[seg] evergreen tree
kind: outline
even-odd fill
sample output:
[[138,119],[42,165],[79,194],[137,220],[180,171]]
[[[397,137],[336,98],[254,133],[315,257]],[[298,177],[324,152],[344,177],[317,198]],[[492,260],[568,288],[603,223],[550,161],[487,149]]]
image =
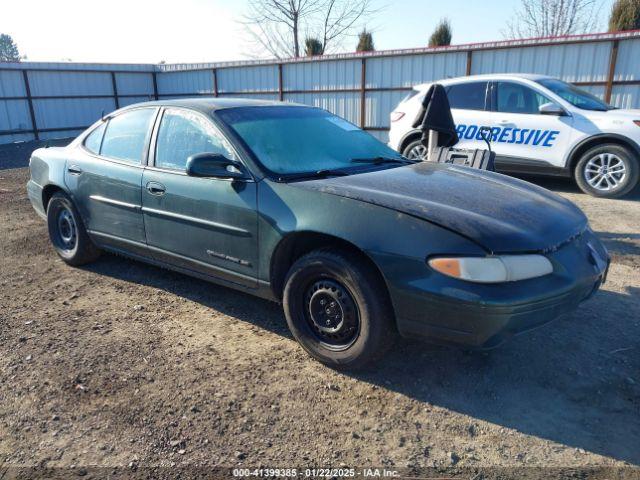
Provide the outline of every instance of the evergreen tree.
[[446,46],[451,44],[452,36],[452,32],[451,25],[448,19],[444,18],[446,19],[442,19],[436,27],[429,40],[429,47]]
[[366,52],[375,51],[374,43],[373,40],[372,33],[366,30],[366,28],[358,35],[358,43],[356,49],[357,52]]
[[0,62],[16,62],[20,61],[20,56],[18,48],[16,44],[13,40],[11,36],[6,34],[0,34]]
[[609,23],[609,30],[610,32],[640,29],[640,0],[616,0],[612,7]]
[[316,38],[307,37],[305,40],[305,55],[310,56],[323,55],[323,46],[321,42]]

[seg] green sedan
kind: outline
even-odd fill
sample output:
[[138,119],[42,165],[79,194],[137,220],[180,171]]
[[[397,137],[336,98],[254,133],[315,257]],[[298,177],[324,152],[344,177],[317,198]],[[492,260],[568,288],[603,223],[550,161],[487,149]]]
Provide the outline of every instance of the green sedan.
[[150,102],[122,108],[97,122],[66,147],[39,149],[31,156],[28,195],[36,211],[47,220],[50,239],[59,256],[69,265],[79,266],[97,259],[102,251],[114,252],[283,303],[290,331],[310,355],[331,366],[358,368],[378,358],[401,336],[482,348],[493,347],[514,335],[543,324],[574,309],[597,290],[605,277],[610,258],[578,207],[544,189],[513,178],[459,166],[409,161],[352,124],[323,110],[300,105],[235,99],[199,99]]

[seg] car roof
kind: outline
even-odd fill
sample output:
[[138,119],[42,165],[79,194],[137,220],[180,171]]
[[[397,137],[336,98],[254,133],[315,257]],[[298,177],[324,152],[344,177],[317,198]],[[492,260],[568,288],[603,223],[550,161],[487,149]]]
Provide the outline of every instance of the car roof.
[[121,111],[146,106],[156,106],[179,107],[192,109],[207,113],[217,110],[241,107],[289,106],[306,106],[300,104],[270,100],[259,100],[243,98],[198,98],[188,97],[186,98],[149,101],[133,104],[121,109]]
[[439,83],[445,86],[452,84],[463,83],[477,81],[504,80],[509,80],[520,79],[532,81],[537,81],[543,79],[553,78],[545,75],[533,74],[506,74],[491,74],[473,75],[437,80],[433,82],[415,85],[413,88],[416,90],[426,90],[434,83]]

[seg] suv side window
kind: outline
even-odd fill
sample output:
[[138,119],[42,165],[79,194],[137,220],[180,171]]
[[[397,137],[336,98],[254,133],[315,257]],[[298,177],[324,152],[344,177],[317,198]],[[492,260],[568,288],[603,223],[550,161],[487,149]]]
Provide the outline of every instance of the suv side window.
[[486,94],[488,82],[469,82],[450,86],[447,91],[448,98],[451,108],[457,109],[478,110],[485,110],[486,98]]
[[96,128],[85,138],[84,143],[85,148],[87,149],[92,153],[97,155],[100,153],[100,149],[102,141],[106,126],[106,122],[104,122]]
[[116,116],[109,120],[99,153],[103,156],[120,160],[137,165],[141,163],[151,123],[157,110],[150,108],[143,108],[124,113]]
[[531,114],[539,114],[539,107],[543,104],[551,102],[548,98],[527,86],[517,83],[500,81],[496,83],[497,87],[496,92],[496,111],[506,113]]
[[182,109],[168,109],[164,112],[157,136],[155,167],[179,170],[185,171],[187,159],[193,155],[203,153],[214,153],[223,155],[230,159],[235,159],[234,155],[226,140],[222,137],[208,119],[198,113]]

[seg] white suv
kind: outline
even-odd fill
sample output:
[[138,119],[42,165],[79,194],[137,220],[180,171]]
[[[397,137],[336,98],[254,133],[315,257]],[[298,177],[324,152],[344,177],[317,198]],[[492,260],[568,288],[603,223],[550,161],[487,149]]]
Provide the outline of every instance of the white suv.
[[[459,148],[487,148],[480,135],[480,126],[491,126],[492,149],[496,152],[496,170],[507,173],[540,174],[573,177],[584,192],[601,197],[619,197],[629,192],[637,184],[640,170],[640,110],[615,109],[592,95],[572,85],[551,77],[536,75],[501,74],[463,77],[438,81],[446,89],[460,141]],[[412,127],[425,93],[431,84],[414,86],[414,91],[399,104],[391,114],[390,146],[410,158],[423,158],[427,150],[420,142],[420,132]]]

